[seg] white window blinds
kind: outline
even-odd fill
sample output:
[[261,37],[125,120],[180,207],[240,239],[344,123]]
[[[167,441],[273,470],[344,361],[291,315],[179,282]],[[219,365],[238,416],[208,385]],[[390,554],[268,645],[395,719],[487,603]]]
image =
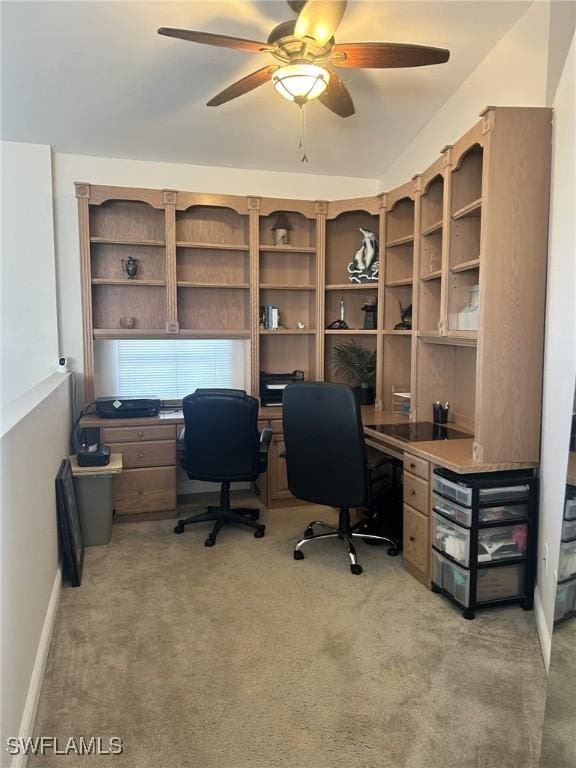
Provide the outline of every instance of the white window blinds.
[[242,342],[227,340],[180,340],[161,339],[157,340],[118,340],[117,345],[117,395],[123,397],[158,397],[165,400],[182,398],[200,388],[211,387],[234,388],[244,388],[244,354]]

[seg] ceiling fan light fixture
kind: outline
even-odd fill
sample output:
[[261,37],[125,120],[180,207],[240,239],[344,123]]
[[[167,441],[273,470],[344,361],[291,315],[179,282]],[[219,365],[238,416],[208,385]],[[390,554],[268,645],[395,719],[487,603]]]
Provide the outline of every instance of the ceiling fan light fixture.
[[328,86],[330,74],[326,69],[314,64],[302,63],[300,64],[291,64],[277,69],[272,76],[273,84],[276,91],[286,99],[301,105],[322,95]]

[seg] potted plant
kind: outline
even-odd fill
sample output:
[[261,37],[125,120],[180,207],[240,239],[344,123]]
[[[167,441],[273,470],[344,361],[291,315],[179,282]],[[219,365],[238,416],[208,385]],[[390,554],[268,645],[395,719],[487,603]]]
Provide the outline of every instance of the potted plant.
[[358,344],[353,340],[349,340],[335,346],[330,362],[331,368],[338,374],[344,377],[349,383],[353,385],[360,404],[362,405],[373,404],[375,400],[376,363],[376,353]]

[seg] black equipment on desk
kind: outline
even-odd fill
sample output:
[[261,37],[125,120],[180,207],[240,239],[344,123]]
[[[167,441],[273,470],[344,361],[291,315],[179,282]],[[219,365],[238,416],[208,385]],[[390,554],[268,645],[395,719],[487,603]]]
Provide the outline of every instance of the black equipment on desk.
[[161,401],[157,398],[131,398],[107,397],[96,399],[96,409],[97,415],[101,418],[137,418],[157,416],[160,410]]
[[295,370],[291,373],[270,373],[260,372],[260,398],[263,406],[282,405],[284,390],[288,384],[300,382],[304,381],[304,372],[300,370]]
[[104,466],[109,465],[111,453],[110,448],[106,445],[98,443],[95,443],[90,445],[83,445],[78,449],[77,458],[78,466],[83,467],[91,467]]

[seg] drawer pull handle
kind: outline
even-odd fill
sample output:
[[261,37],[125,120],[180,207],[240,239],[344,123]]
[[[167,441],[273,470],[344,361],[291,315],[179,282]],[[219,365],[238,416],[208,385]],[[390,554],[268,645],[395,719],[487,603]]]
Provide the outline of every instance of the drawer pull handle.
[[137,456],[138,458],[142,458],[144,457],[144,453],[142,452],[138,452]]
[[409,537],[411,542],[415,542],[415,537],[413,536],[411,536]]
[[138,491],[138,495],[143,495],[144,492],[142,488],[139,488]]
[[139,431],[138,434],[139,437],[143,437],[143,433],[144,435],[143,431]]
[[413,463],[410,463],[410,467],[411,469],[415,469],[416,467],[415,463],[411,462]]
[[413,496],[415,496],[416,495],[416,491],[413,489],[410,490],[410,495]]

